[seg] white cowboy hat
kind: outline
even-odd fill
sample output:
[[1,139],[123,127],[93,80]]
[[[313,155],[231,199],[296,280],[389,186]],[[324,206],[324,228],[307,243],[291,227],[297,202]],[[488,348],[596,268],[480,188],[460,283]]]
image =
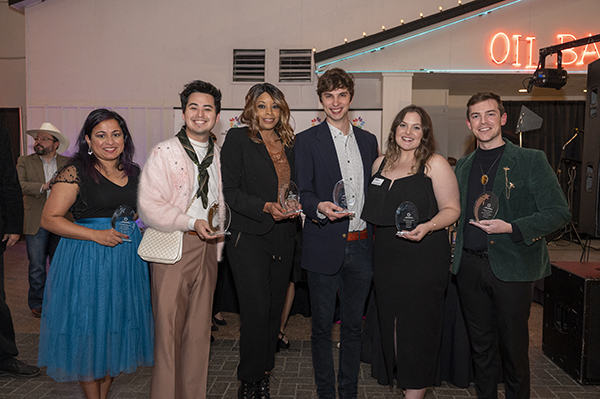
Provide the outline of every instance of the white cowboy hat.
[[68,138],[63,134],[52,124],[48,122],[44,122],[39,129],[27,130],[26,133],[36,139],[38,132],[44,132],[49,134],[56,138],[60,142],[59,146],[57,150],[58,153],[62,153],[68,149],[70,142]]

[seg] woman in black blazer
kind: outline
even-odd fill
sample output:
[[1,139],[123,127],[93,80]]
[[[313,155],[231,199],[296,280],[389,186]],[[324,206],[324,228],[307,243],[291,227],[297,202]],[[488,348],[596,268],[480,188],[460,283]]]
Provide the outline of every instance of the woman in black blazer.
[[293,173],[294,162],[292,148],[295,136],[289,123],[290,111],[282,92],[271,83],[255,84],[246,95],[244,109],[240,120],[249,127],[229,129],[221,153],[223,188],[225,198],[232,211],[231,235],[226,245],[227,254],[232,270],[239,301],[241,322],[240,333],[240,363],[238,367],[238,378],[242,381],[238,393],[238,398],[269,398],[269,376],[273,367],[282,310],[293,260],[295,236],[298,228],[297,213],[286,214],[279,202],[279,189],[282,184],[289,182]]

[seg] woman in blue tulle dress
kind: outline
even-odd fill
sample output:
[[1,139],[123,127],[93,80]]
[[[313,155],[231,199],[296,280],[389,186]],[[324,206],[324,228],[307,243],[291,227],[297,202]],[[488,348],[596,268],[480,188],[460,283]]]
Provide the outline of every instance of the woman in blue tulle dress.
[[[78,151],[67,166],[57,174],[40,222],[44,228],[63,237],[57,249],[51,265],[46,285],[42,311],[38,365],[47,368],[47,374],[57,381],[79,381],[87,399],[106,398],[113,379],[122,372],[133,373],[138,366],[153,366],[153,325],[148,268],[146,263],[136,254],[141,235],[137,226],[127,235],[112,229],[111,216],[120,205],[136,207],[139,167],[133,163],[133,143],[125,122],[121,116],[111,110],[97,109],[88,116],[78,138]],[[74,216],[75,224],[63,217],[70,208]]]

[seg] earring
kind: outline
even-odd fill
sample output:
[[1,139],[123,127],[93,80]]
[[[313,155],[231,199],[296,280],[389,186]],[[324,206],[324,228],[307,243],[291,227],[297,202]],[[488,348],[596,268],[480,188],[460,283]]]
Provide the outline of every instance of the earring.
[[87,155],[92,155],[93,153],[92,149],[91,148],[90,146],[87,152],[89,154]]

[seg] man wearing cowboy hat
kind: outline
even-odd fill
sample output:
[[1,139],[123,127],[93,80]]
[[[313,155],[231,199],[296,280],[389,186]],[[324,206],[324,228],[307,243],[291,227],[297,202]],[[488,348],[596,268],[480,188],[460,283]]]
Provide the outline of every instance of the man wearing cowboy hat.
[[67,163],[68,158],[56,153],[61,153],[69,148],[69,139],[50,123],[46,122],[39,129],[26,131],[34,139],[33,154],[19,157],[17,167],[18,173],[23,195],[25,213],[24,226],[24,231],[29,262],[29,284],[28,303],[34,317],[41,317],[42,303],[46,278],[46,266],[48,258],[52,258],[60,237],[40,227],[41,214],[50,191],[50,181],[56,172]]

